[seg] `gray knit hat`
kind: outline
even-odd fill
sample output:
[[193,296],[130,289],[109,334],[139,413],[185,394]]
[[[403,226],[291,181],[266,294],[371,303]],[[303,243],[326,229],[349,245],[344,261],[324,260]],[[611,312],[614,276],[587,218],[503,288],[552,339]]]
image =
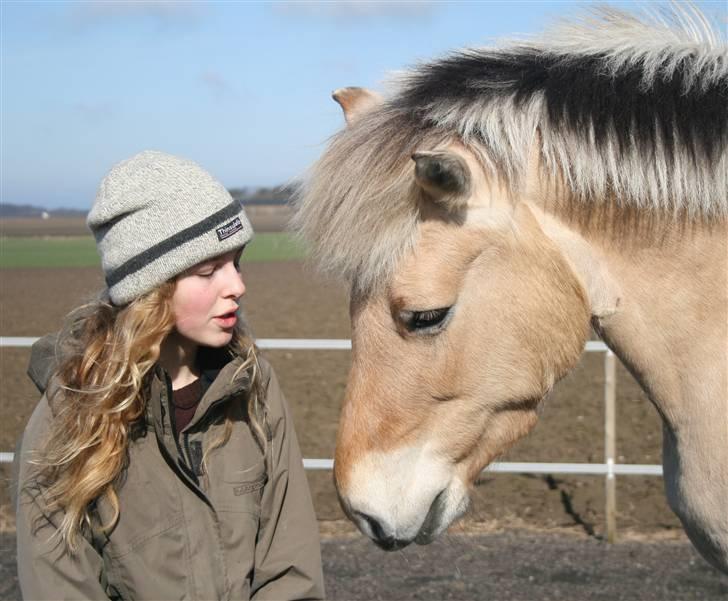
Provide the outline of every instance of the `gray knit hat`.
[[127,303],[200,262],[241,247],[251,239],[253,231],[240,202],[234,200],[225,188],[209,174],[192,161],[155,151],[145,151],[114,166],[100,184],[96,199],[87,219],[87,225],[94,234],[111,300],[116,306]]

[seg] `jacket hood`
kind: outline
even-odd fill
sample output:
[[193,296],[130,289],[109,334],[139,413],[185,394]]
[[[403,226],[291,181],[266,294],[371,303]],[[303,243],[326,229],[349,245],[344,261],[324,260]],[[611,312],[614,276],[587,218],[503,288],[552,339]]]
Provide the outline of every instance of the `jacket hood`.
[[57,350],[58,332],[44,336],[34,343],[31,348],[31,355],[27,374],[41,393],[45,392],[51,377],[55,370],[58,364]]

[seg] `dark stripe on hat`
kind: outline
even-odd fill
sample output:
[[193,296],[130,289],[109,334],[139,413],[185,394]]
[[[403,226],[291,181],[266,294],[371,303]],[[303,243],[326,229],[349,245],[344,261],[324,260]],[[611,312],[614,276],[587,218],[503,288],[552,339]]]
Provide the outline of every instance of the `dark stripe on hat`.
[[178,232],[128,260],[105,277],[108,288],[112,287],[124,279],[182,244],[199,237],[208,232],[221,221],[238,215],[242,210],[239,200],[234,200],[229,205],[199,222]]

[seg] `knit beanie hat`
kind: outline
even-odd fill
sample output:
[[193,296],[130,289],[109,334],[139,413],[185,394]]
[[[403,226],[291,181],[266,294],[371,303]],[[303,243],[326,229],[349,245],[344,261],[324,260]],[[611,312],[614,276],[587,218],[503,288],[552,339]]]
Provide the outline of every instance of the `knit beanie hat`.
[[101,183],[93,206],[87,218],[87,224],[95,238],[111,300],[116,305],[126,304],[198,263],[243,246],[251,239],[253,231],[240,202],[233,199],[223,186],[193,161],[154,151],[145,151],[114,166]]

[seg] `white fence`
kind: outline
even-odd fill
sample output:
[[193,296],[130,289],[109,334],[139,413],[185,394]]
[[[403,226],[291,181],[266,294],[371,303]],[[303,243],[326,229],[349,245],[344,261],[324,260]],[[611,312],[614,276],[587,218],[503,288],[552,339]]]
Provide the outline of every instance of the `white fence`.
[[[606,480],[606,513],[607,539],[612,543],[616,536],[616,485],[615,480],[617,475],[662,476],[662,465],[626,464],[618,464],[614,462],[616,430],[615,409],[615,357],[602,341],[588,341],[585,347],[585,352],[605,352],[605,463],[540,463],[506,462],[494,463],[486,468],[484,472],[520,474],[570,474],[604,476]],[[288,350],[351,350],[351,341],[344,339],[257,339],[257,345],[263,349]],[[29,347],[38,339],[31,337],[0,337],[0,347]],[[333,466],[333,459],[309,459],[304,459],[304,468],[311,470],[330,470]],[[13,452],[0,452],[0,463],[13,462]]]

